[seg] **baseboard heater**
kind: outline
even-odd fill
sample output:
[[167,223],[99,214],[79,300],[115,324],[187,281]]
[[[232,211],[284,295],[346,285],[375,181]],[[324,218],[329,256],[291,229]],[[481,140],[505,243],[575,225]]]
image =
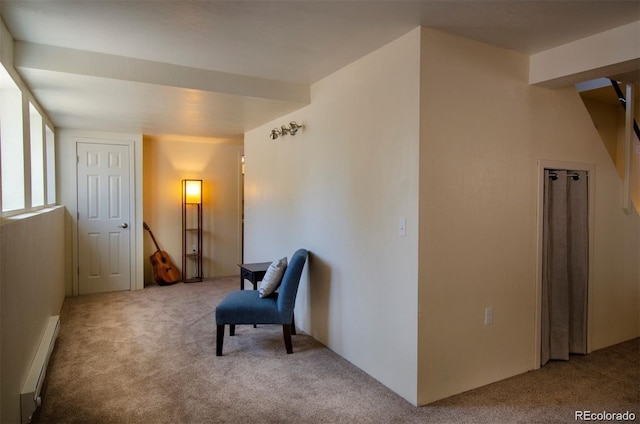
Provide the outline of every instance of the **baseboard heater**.
[[21,420],[22,424],[27,424],[31,422],[32,415],[41,404],[40,390],[43,384],[49,359],[54,347],[59,330],[60,323],[59,316],[51,316],[48,321],[46,328],[33,361],[31,365],[29,373],[22,388],[20,400],[21,404]]

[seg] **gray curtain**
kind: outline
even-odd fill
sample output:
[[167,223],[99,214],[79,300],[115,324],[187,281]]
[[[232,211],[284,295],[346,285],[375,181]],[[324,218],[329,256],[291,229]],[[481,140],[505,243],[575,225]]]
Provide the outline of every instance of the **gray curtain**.
[[541,366],[551,359],[568,360],[570,353],[586,354],[587,298],[588,268],[588,176],[586,171],[545,170],[543,233],[542,310]]

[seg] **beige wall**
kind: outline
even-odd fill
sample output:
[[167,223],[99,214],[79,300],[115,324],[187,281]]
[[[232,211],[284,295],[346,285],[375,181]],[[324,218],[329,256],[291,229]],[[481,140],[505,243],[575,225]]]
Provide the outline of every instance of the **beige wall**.
[[[246,261],[272,260],[305,246],[312,252],[296,306],[297,323],[307,332],[414,404],[422,404],[531,369],[534,361],[537,231],[536,223],[537,163],[540,159],[580,162],[596,166],[595,225],[592,284],[591,345],[595,350],[639,335],[640,223],[637,213],[625,217],[620,208],[620,178],[574,89],[549,90],[527,85],[528,60],[525,56],[425,29],[414,31],[313,85],[311,105],[247,133]],[[41,268],[56,275],[50,295],[32,300],[46,313],[60,311],[64,290],[72,293],[74,208],[75,136],[129,140],[135,145],[136,221],[146,220],[174,259],[180,259],[179,180],[189,177],[205,179],[205,229],[211,237],[205,268],[205,276],[237,274],[240,194],[239,188],[241,145],[172,139],[145,140],[144,168],[142,136],[61,130],[58,136],[59,199],[68,208],[29,218],[38,220],[21,236],[22,224],[2,228],[0,374],[2,382],[1,421],[15,421],[14,390],[26,365],[23,359],[38,346],[35,326],[14,341],[19,325],[13,302],[17,295],[7,283],[19,273],[9,261],[21,266],[10,240],[18,240],[24,261],[39,248],[56,251],[50,244],[24,245],[49,230],[51,244],[64,237],[64,256]],[[148,256],[153,252],[148,236],[136,228],[136,288],[143,288],[143,263],[149,280]],[[292,120],[308,125],[303,132],[271,143],[267,131]],[[4,26],[0,39],[2,62],[11,60]],[[482,326],[484,307],[494,307],[494,325]],[[407,236],[398,236],[399,218],[407,219]]]
[[[631,152],[631,175],[630,182],[631,200],[636,210],[640,215],[640,140],[632,129]],[[618,119],[619,125],[617,152],[617,157],[619,162],[618,169],[621,175],[624,175],[624,162],[625,158],[624,154],[625,144],[625,135],[626,113],[622,111],[622,107],[618,107],[621,114]],[[640,85],[634,84],[633,97],[635,98],[634,111],[636,123],[640,125]],[[626,87],[621,83],[621,87],[626,96]]]
[[[312,251],[309,270],[295,311],[304,330],[414,404],[424,404],[536,368],[538,278],[538,225],[539,161],[574,162],[594,170],[594,195],[590,325],[590,347],[596,349],[639,336],[640,220],[637,214],[625,216],[620,205],[621,180],[575,88],[553,90],[528,85],[529,57],[424,28],[414,31],[312,86],[312,105],[247,133],[246,249],[248,260],[271,260],[302,246]],[[308,125],[303,133],[273,142],[266,137],[270,129],[292,120]],[[398,218],[407,218],[407,238],[397,237]],[[483,325],[486,307],[494,308],[494,324]]]
[[0,423],[20,423],[20,393],[50,316],[59,315],[63,304],[65,290],[64,279],[64,207],[57,207],[36,213],[8,219],[4,219],[0,227],[0,363],[2,379],[0,381]]
[[[624,111],[619,103],[615,104],[608,102],[599,101],[583,98],[583,101],[592,118],[594,125],[598,132],[613,162],[618,164],[618,145],[619,129],[621,125],[624,129]],[[622,175],[622,162],[618,166],[619,173]],[[622,122],[619,121],[621,116]],[[613,93],[613,88],[610,89]]]
[[[147,137],[144,141],[144,174],[143,178],[144,192],[144,221],[149,225],[162,249],[168,252],[175,264],[180,268],[182,259],[181,202],[181,180],[190,178],[203,180],[203,271],[205,277],[220,277],[240,274],[237,264],[241,262],[241,160],[243,149],[242,140],[184,140],[173,138],[154,139]],[[151,265],[147,258],[156,250],[150,237],[145,233],[144,249],[145,265],[145,284],[153,281]]]
[[[551,90],[528,85],[528,57],[424,28],[422,32],[420,170],[419,372],[418,377],[419,404],[423,404],[533,369],[535,356],[537,223],[538,159],[595,164],[595,224],[592,285],[591,346],[596,349],[639,336],[640,220],[637,214],[624,216],[620,201],[621,180],[579,96],[573,88]],[[484,309],[494,308],[493,325],[484,326]]]
[[[595,126],[603,141],[609,154],[614,162],[621,178],[623,178],[624,173],[625,119],[625,111],[618,101],[614,103],[589,99],[583,99]],[[631,168],[632,172],[630,181],[631,185],[631,198],[636,210],[640,213],[640,142],[634,132],[632,143],[632,163]],[[635,97],[636,103],[634,108],[636,122],[640,122],[640,94],[638,94],[636,89]],[[612,97],[614,96],[613,92],[613,88],[610,88]],[[621,85],[624,93],[624,86]]]
[[[420,177],[420,234],[419,309],[419,403],[423,404],[530,369],[533,340],[533,322],[535,261],[536,159],[531,157],[527,103],[528,88],[526,80],[528,61],[526,56],[425,29],[422,33]],[[494,325],[484,326],[485,307],[493,307]]]
[[[310,250],[310,260],[297,298],[296,323],[315,338],[414,404],[416,400],[417,233],[419,58],[419,34],[416,30],[313,85],[311,105],[247,133],[245,137],[246,171],[246,260],[265,261],[292,254],[299,246]],[[268,138],[269,131],[292,120],[307,125],[302,132],[273,141]],[[398,222],[403,216],[406,220],[406,237],[398,236]]]
[[181,180],[187,178],[201,178],[204,182],[203,225],[204,229],[203,268],[205,277],[217,277],[239,274],[237,265],[240,261],[241,221],[240,217],[241,187],[240,163],[242,154],[241,142],[230,140],[155,138],[144,138],[138,134],[125,134],[95,131],[82,131],[61,128],[57,132],[59,167],[59,201],[67,206],[66,227],[67,295],[77,294],[77,277],[73,270],[77,268],[77,253],[73,242],[76,238],[76,186],[75,175],[76,141],[81,140],[91,140],[103,142],[130,143],[133,151],[135,190],[134,213],[135,221],[132,225],[135,276],[134,289],[140,289],[153,281],[149,257],[156,249],[147,232],[143,231],[141,224],[143,220],[149,225],[162,249],[168,252],[177,267],[181,267],[182,244],[181,233]]

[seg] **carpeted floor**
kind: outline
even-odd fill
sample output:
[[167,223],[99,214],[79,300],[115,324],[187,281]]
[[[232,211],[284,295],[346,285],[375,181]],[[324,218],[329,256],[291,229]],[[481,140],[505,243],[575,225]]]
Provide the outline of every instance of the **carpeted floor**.
[[618,412],[633,411],[640,422],[640,345],[637,339],[564,362],[552,362],[543,368],[419,408],[414,407],[375,380],[310,337],[301,333],[293,337],[294,355],[286,355],[280,326],[238,326],[235,337],[226,336],[223,357],[215,357],[215,334],[214,307],[228,292],[238,287],[238,277],[164,287],[152,286],[141,291],[112,293],[66,298],[63,308],[60,333],[50,363],[43,391],[43,405],[34,416],[33,423],[344,423],[485,423],[575,422],[574,410]]

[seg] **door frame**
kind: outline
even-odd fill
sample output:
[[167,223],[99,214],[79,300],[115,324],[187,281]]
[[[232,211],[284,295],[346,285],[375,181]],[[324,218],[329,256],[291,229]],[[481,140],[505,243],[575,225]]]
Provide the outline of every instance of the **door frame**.
[[593,314],[593,288],[594,242],[595,204],[595,190],[596,164],[548,160],[540,159],[538,163],[537,223],[536,262],[536,270],[534,324],[534,338],[533,369],[539,369],[540,365],[542,305],[542,277],[543,231],[544,185],[544,169],[563,169],[588,172],[588,258],[587,317],[587,353],[592,352],[592,331],[591,318]]
[[73,260],[72,285],[72,296],[79,296],[79,267],[78,216],[79,207],[78,202],[78,191],[77,152],[79,143],[87,144],[118,145],[126,145],[129,150],[129,200],[130,228],[129,252],[130,265],[129,290],[142,289],[136,282],[142,281],[142,263],[137,252],[141,252],[142,232],[141,201],[137,202],[136,199],[141,199],[142,195],[137,190],[141,182],[141,171],[137,172],[140,167],[136,166],[141,154],[136,155],[137,150],[142,150],[136,148],[137,143],[133,140],[123,139],[108,139],[85,137],[73,137],[73,146],[76,168],[73,173],[73,179],[75,198],[75,211],[72,215],[72,256]]

